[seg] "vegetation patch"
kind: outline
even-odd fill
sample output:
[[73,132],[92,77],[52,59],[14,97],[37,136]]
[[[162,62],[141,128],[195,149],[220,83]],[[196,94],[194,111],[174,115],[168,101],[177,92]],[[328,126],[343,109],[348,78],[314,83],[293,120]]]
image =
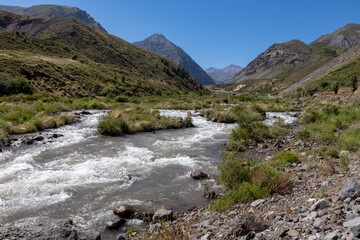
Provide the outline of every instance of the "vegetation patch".
[[275,193],[283,194],[289,192],[294,185],[290,175],[284,174],[275,167],[284,166],[286,163],[294,161],[296,155],[285,153],[280,153],[273,161],[267,162],[262,162],[260,159],[252,157],[248,158],[237,158],[235,152],[224,152],[224,163],[219,166],[220,174],[218,178],[219,183],[223,185],[225,190],[225,194],[212,202],[211,205],[211,209],[221,211],[225,210],[237,203],[243,203],[262,198],[266,198]]
[[110,113],[101,119],[98,125],[98,133],[104,135],[121,135],[129,133],[146,132],[158,130],[169,129],[174,129],[188,127],[193,127],[190,116],[184,119],[180,118],[174,118],[163,116],[161,116],[159,110],[148,110],[139,106],[133,106],[128,108],[119,108],[115,109]]

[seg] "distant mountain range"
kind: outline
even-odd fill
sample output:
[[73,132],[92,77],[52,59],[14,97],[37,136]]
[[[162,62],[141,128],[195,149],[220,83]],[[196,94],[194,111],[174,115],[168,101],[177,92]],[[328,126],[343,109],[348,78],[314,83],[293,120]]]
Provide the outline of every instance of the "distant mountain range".
[[183,68],[198,82],[203,85],[215,84],[214,80],[188,55],[185,51],[170,41],[164,36],[161,34],[155,34],[142,41],[132,43],[135,45],[148,50],[159,54],[171,60]]
[[232,64],[228,66],[223,68],[218,68],[212,67],[205,69],[205,72],[218,84],[223,84],[227,83],[238,73],[243,69],[241,66],[237,66],[237,65]]
[[[354,64],[360,56],[360,24],[349,24],[329,34],[322,36],[310,44],[306,44],[298,40],[293,40],[279,44],[274,44],[252,61],[231,80],[232,89],[239,92],[286,93],[302,88],[306,89],[310,82],[314,88],[312,91],[318,91],[321,87],[316,87],[313,82],[327,77],[332,72],[336,71],[349,64]],[[360,71],[348,72],[342,76],[343,81],[338,77],[341,86],[346,86],[350,83],[346,82],[349,74],[354,74],[360,76]],[[331,82],[322,84],[330,87]]]
[[97,22],[85,11],[78,8],[74,7],[55,5],[40,5],[29,7],[28,8],[15,6],[0,5],[0,10],[6,11],[12,13],[20,15],[24,15],[43,18],[62,18],[71,17],[76,19],[88,25],[98,29],[105,32],[107,31]]
[[0,11],[0,82],[23,78],[34,88],[35,92],[50,92],[58,95],[74,97],[95,96],[107,96],[113,98],[119,95],[135,96],[168,93],[197,92],[207,92],[190,75],[173,62],[159,55],[135,46],[115,36],[89,26],[73,18],[40,18],[13,14],[5,11]]

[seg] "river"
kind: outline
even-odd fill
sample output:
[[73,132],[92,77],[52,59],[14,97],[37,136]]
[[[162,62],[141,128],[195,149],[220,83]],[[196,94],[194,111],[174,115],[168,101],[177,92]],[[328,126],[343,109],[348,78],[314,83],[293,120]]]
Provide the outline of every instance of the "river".
[[[163,207],[178,211],[184,210],[204,202],[202,185],[200,181],[193,180],[189,175],[192,170],[198,168],[213,176],[217,174],[217,165],[222,162],[221,153],[232,129],[236,125],[216,123],[209,121],[198,115],[193,115],[193,128],[159,131],[148,133],[141,133],[117,137],[104,137],[96,134],[96,127],[99,119],[105,112],[93,110],[90,115],[83,115],[78,123],[42,132],[44,139],[32,145],[20,145],[0,154],[0,224],[14,224],[18,226],[27,226],[44,222],[70,218],[82,225],[100,230],[112,216],[111,210],[116,206],[122,203],[138,205],[148,209],[155,209]],[[178,110],[161,110],[162,115],[178,117],[186,117],[186,111]],[[47,137],[57,133],[60,137],[54,139]],[[269,119],[277,119],[272,114]]]

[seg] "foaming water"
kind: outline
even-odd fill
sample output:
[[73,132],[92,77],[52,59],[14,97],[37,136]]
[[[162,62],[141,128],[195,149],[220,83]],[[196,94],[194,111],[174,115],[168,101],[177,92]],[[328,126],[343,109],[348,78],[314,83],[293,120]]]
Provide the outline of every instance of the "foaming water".
[[[204,200],[201,182],[193,180],[189,175],[192,169],[199,168],[213,176],[217,173],[217,165],[222,162],[221,153],[235,124],[224,124],[211,122],[192,111],[194,128],[158,131],[153,133],[142,133],[117,137],[103,137],[96,134],[96,127],[100,117],[105,111],[94,111],[90,114],[83,116],[80,122],[57,129],[44,131],[44,140],[29,146],[20,145],[9,151],[0,153],[0,224],[9,224],[24,225],[61,219],[71,218],[88,227],[102,227],[105,221],[112,217],[111,210],[117,205],[123,203],[137,205],[147,209],[156,209],[163,206],[175,210],[184,210],[194,205],[201,204]],[[187,111],[175,110],[160,110],[161,115],[176,117],[187,117]],[[54,139],[48,137],[55,133],[64,136]]]
[[[193,168],[199,168],[213,175],[218,171],[216,167],[221,161],[221,152],[234,125],[214,123],[194,114],[193,118],[194,128],[160,131],[153,133],[142,133],[118,137],[104,137],[96,135],[96,126],[100,117],[105,112],[99,111],[91,111],[91,115],[84,115],[80,122],[53,130],[44,131],[44,141],[28,146],[19,145],[10,152],[0,152],[0,224],[14,223],[18,225],[34,224],[38,222],[61,219],[70,217],[87,226],[100,226],[111,217],[111,209],[121,203],[135,204],[150,209],[155,209],[163,206],[178,210],[183,210],[203,201],[201,183],[190,178],[189,174]],[[184,118],[188,111],[173,110],[161,110],[162,115]],[[64,136],[54,139],[46,137],[55,133]]]

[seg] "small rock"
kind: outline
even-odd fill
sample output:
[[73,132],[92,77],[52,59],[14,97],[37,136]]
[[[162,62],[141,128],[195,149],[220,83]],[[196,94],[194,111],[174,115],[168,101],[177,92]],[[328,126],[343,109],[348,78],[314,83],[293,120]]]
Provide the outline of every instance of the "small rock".
[[118,208],[113,209],[113,213],[121,218],[129,219],[130,218],[134,217],[135,214],[137,210],[137,207],[125,204],[123,204],[117,207]]
[[269,221],[273,221],[276,217],[276,214],[272,211],[270,213],[269,211],[266,215],[266,219],[271,220]]
[[157,224],[150,224],[149,231],[150,233],[154,233],[155,232],[159,230],[157,229],[161,229],[162,225],[159,223],[155,223]]
[[256,207],[267,200],[263,199],[259,199],[254,201],[253,201],[250,206],[252,207]]
[[44,140],[44,137],[42,136],[38,136],[32,139],[34,141],[40,141]]
[[273,232],[272,236],[274,239],[278,239],[282,237],[285,237],[288,231],[288,228],[284,227],[280,227],[274,232]]
[[337,240],[338,238],[337,233],[335,232],[331,232],[329,233],[325,236],[324,240]]
[[343,226],[347,228],[350,228],[350,231],[353,233],[355,237],[359,237],[360,235],[360,217],[357,217],[357,218],[347,221],[343,223]]
[[307,164],[303,165],[299,170],[300,171],[304,171],[304,172],[309,170],[309,165]]
[[198,169],[196,169],[192,171],[190,175],[193,179],[197,180],[206,179],[208,178],[208,174],[205,173]]
[[153,217],[153,221],[171,221],[173,216],[173,212],[170,210],[165,209],[161,209],[156,211]]
[[209,234],[205,234],[205,235],[201,237],[201,240],[210,240],[211,239]]
[[344,151],[341,151],[339,155],[341,156],[342,155],[347,156],[351,153],[348,151],[342,150]]
[[358,214],[350,212],[347,212],[346,215],[346,221],[349,221],[354,219],[358,217],[359,217]]
[[313,225],[316,229],[320,229],[321,227],[325,227],[325,223],[322,219],[318,218],[319,219],[316,219]]
[[360,189],[360,185],[356,180],[351,178],[351,180],[350,178],[342,189],[339,194],[340,199],[343,200],[347,198],[355,198],[359,196]]
[[116,239],[119,240],[124,240],[130,238],[124,233],[122,233],[118,235]]
[[245,240],[250,240],[254,238],[255,238],[255,233],[254,232],[250,232],[246,235]]
[[316,211],[322,209],[328,208],[331,204],[328,200],[324,199],[321,199],[315,203],[311,208],[312,211]]
[[106,229],[114,230],[118,229],[126,223],[126,220],[122,219],[120,219],[114,222],[107,222],[106,225]]
[[85,115],[91,115],[91,113],[87,111],[83,110],[85,111],[81,111],[80,114]]
[[287,232],[288,235],[292,237],[295,237],[299,235],[299,232],[295,230],[291,230]]

